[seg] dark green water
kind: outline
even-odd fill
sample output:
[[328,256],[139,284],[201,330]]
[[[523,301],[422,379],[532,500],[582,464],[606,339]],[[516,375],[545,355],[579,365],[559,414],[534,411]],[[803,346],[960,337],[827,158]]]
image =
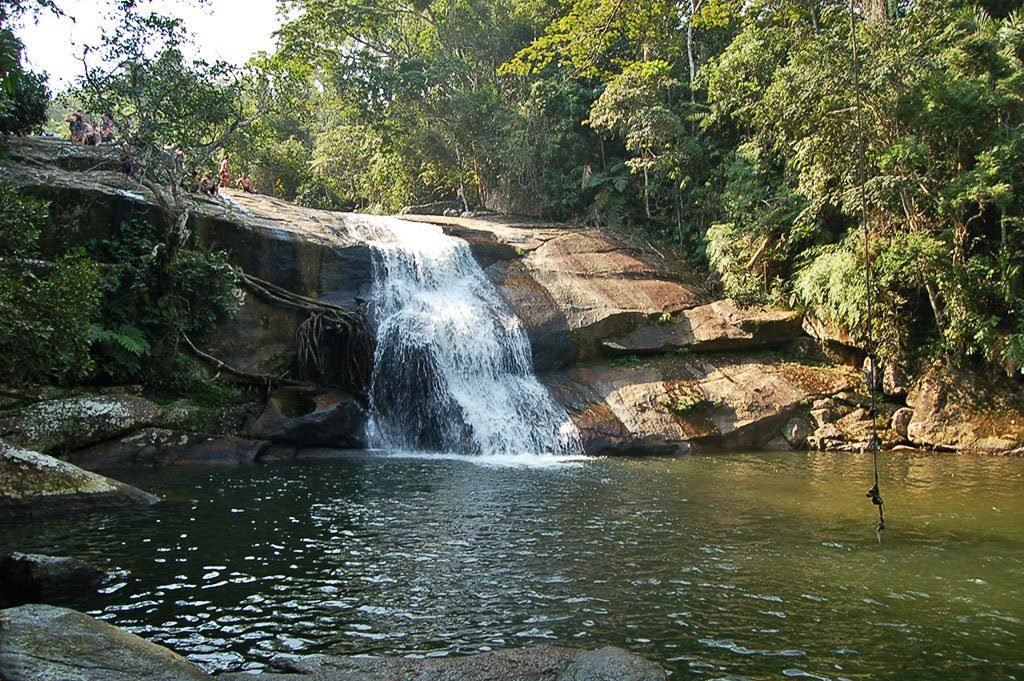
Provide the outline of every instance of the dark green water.
[[166,497],[166,502],[137,515],[103,515],[0,528],[0,547],[68,554],[129,571],[110,592],[71,604],[175,649],[211,670],[257,668],[276,653],[461,655],[501,647],[553,644],[589,647],[615,643],[661,661],[679,677],[722,678],[991,679],[1024,677],[1024,459],[913,455],[883,458],[882,480],[890,526],[880,546],[873,532],[874,510],[864,497],[870,465],[865,457],[834,454],[749,454],[654,460],[598,460],[547,468],[485,467],[462,461],[363,456],[301,465],[219,469],[169,469],[123,473],[120,477]]

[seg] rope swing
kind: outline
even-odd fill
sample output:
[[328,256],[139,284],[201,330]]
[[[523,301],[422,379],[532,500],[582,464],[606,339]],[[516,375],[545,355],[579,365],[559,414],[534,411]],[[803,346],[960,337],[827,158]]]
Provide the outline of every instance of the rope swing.
[[868,377],[870,398],[871,438],[868,446],[872,453],[873,467],[873,486],[867,491],[866,496],[878,510],[878,521],[875,529],[879,539],[886,526],[884,515],[884,502],[880,493],[879,482],[878,459],[881,446],[881,440],[878,434],[876,417],[878,412],[876,390],[876,374],[878,363],[873,340],[873,279],[870,260],[869,242],[870,234],[866,198],[866,158],[860,71],[860,58],[857,37],[857,16],[855,0],[850,0],[849,6],[854,85],[856,101],[856,116],[858,132],[859,196],[861,218],[864,240],[865,295],[866,329],[865,347],[869,366]]

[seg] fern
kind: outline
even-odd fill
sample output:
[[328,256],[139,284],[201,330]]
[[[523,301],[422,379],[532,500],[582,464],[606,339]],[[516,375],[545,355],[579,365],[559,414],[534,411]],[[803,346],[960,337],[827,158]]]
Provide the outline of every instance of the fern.
[[92,324],[92,339],[94,343],[99,343],[114,349],[122,350],[136,357],[141,357],[150,354],[151,347],[141,330],[131,325],[121,325],[115,330],[106,329],[97,324]]

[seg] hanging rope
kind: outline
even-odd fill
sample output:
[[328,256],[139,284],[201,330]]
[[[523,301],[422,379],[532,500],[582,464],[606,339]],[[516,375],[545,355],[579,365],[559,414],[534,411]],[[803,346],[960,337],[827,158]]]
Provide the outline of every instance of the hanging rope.
[[873,279],[871,266],[869,245],[870,235],[866,196],[866,157],[860,70],[860,58],[857,37],[857,16],[855,0],[850,0],[849,8],[857,123],[858,132],[859,196],[861,219],[864,242],[865,294],[866,328],[866,352],[869,365],[868,378],[870,398],[871,438],[868,446],[872,452],[873,470],[873,485],[865,494],[877,508],[879,518],[876,527],[876,534],[880,535],[885,528],[884,505],[879,486],[878,459],[881,443],[877,428],[877,420],[876,373],[878,364],[873,339]]

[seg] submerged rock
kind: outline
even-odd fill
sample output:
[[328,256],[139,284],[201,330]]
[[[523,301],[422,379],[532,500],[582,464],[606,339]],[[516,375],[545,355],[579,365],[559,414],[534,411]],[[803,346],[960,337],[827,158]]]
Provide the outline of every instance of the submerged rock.
[[31,602],[46,602],[94,590],[110,577],[109,573],[89,563],[74,558],[13,552],[0,557],[0,600],[9,604],[19,604]]
[[11,445],[0,441],[0,517],[59,514],[103,508],[144,506],[157,502],[157,497],[136,488],[106,477],[92,473],[50,456]]
[[[530,648],[501,650],[463,657],[415,659],[405,658],[347,658],[324,656],[313,656],[301,658],[282,658],[274,663],[281,673],[263,673],[257,678],[270,680],[307,679],[314,681],[505,681],[665,681],[668,677],[660,666],[621,648],[611,647],[590,651],[558,647]],[[245,681],[254,677],[243,674],[227,674],[217,678],[232,681]]]
[[130,395],[99,395],[67,398],[36,403],[0,416],[0,436],[11,443],[41,452],[64,452],[116,437],[149,425],[160,415],[161,411],[155,404],[141,397]]
[[656,664],[620,648],[610,646],[598,650],[588,651],[576,655],[559,675],[556,681],[662,681],[668,678],[663,669]]
[[109,624],[73,610],[45,605],[26,605],[0,611],[0,677],[6,681],[30,681],[74,679],[78,681],[133,681],[145,679],[172,681],[207,679],[213,678],[180,656],[169,650]]

